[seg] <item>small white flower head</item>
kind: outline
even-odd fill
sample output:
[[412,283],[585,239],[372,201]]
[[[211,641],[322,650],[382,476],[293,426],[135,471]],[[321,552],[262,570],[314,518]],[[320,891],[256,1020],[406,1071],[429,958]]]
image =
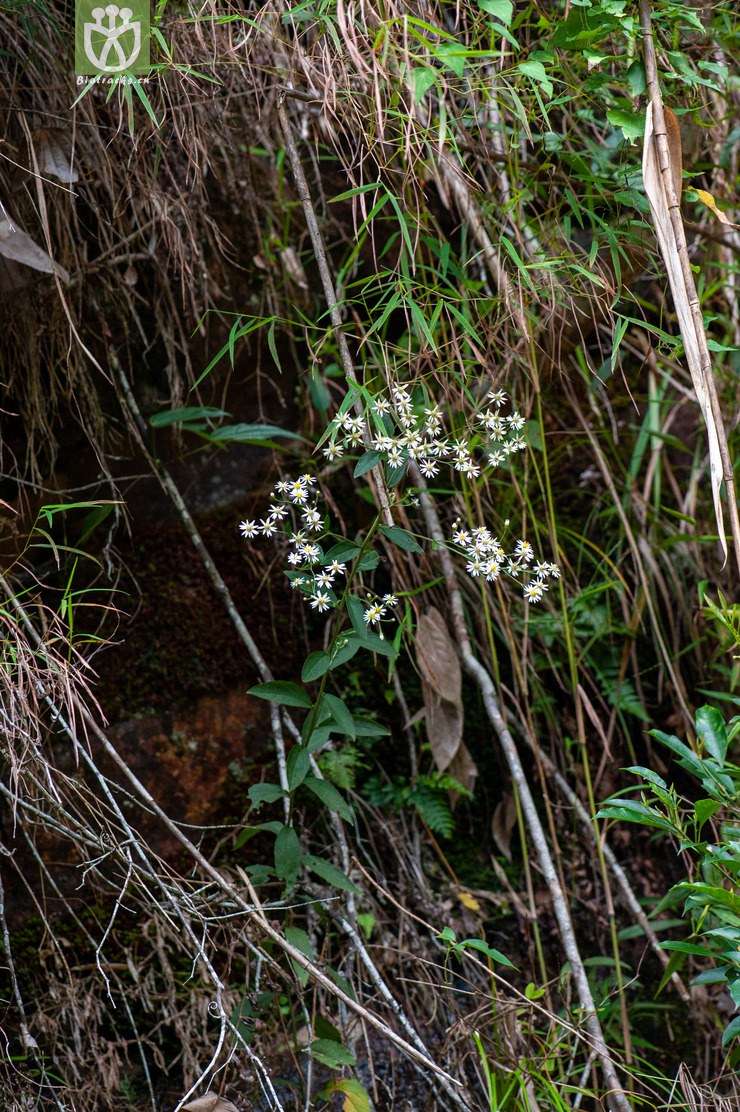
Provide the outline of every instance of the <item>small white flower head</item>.
[[501,567],[500,562],[497,558],[493,558],[485,562],[483,569],[483,574],[488,582],[495,582],[500,576]]
[[290,567],[297,568],[303,563],[303,559],[302,555],[298,552],[290,552],[287,557],[287,562]]
[[255,520],[247,520],[241,522],[239,526],[240,531],[243,537],[247,539],[251,539],[257,536],[260,530]]
[[302,477],[300,479],[288,482],[288,487],[287,494],[290,501],[298,505],[306,504],[308,497],[308,488]]
[[374,399],[373,406],[375,412],[381,416],[383,416],[389,413],[391,409],[391,403],[386,397],[379,397]]
[[431,459],[425,459],[420,462],[419,469],[422,475],[426,478],[433,478],[438,474],[439,466]]
[[440,439],[435,441],[433,447],[433,455],[438,458],[443,458],[449,453],[450,449],[448,441]]
[[290,543],[299,548],[305,544],[306,540],[306,535],[305,531],[301,530],[290,536]]
[[316,575],[315,580],[316,584],[321,587],[330,587],[334,581],[334,577],[330,572],[324,569]]
[[372,445],[376,451],[386,451],[394,447],[395,442],[389,435],[379,435],[373,440]]
[[363,435],[361,431],[353,429],[344,440],[345,445],[350,448],[354,448],[360,446],[363,441]]
[[380,603],[377,602],[370,605],[364,612],[364,620],[367,626],[375,624],[383,617],[385,610],[384,606]]
[[289,483],[289,481],[281,480],[276,483],[275,487],[275,491],[280,494],[287,494]]
[[323,527],[323,518],[316,508],[307,509],[303,514],[303,519],[309,529],[313,531],[320,531]]
[[452,535],[452,542],[461,546],[465,546],[469,544],[471,539],[471,535],[467,530],[460,528],[455,528]]
[[513,431],[521,431],[524,427],[525,423],[525,419],[523,415],[517,411],[516,411],[506,417],[505,420],[509,427]]
[[496,467],[501,465],[506,458],[506,454],[499,450],[496,450],[488,455],[488,462],[491,467]]
[[515,551],[515,555],[519,560],[525,564],[529,564],[534,559],[534,551],[532,546],[528,541],[520,540],[516,542]]
[[540,601],[546,588],[542,581],[538,580],[533,580],[524,587],[524,596],[525,600],[531,603],[535,603]]
[[302,577],[291,578],[291,588],[294,589],[303,587],[306,583],[306,578]]
[[269,517],[260,522],[259,530],[265,537],[272,537],[276,532],[276,525],[274,520],[270,515]]
[[401,449],[394,445],[388,452],[387,460],[393,466],[400,466],[403,462],[404,457]]
[[306,543],[301,547],[300,551],[305,561],[311,564],[315,564],[320,560],[321,552],[318,546],[310,543]]
[[323,450],[323,454],[329,462],[332,462],[336,459],[344,455],[344,447],[340,442],[335,442],[330,444]]
[[287,514],[288,511],[286,506],[278,503],[270,504],[270,516],[277,521],[283,520]]
[[475,555],[466,563],[466,571],[473,577],[478,577],[484,570],[484,564],[479,555]]
[[397,597],[393,594],[387,594],[383,596],[382,602],[384,606],[388,606],[392,607],[396,605],[398,601]]
[[327,570],[334,576],[338,574],[346,574],[346,566],[344,563],[334,560],[327,566]]
[[330,595],[325,592],[318,592],[310,599],[310,605],[320,613],[329,609],[331,605]]
[[494,405],[499,408],[506,404],[507,399],[504,391],[500,390],[493,391],[490,391],[487,396],[488,400]]
[[518,561],[513,559],[509,559],[506,564],[506,573],[511,576],[518,576],[522,569],[523,565]]
[[558,565],[554,563],[549,563],[549,573],[550,577],[556,579],[560,579],[561,575],[560,569]]
[[532,569],[532,573],[540,580],[546,578],[549,574],[549,570],[550,566],[549,563],[540,561],[535,563]]

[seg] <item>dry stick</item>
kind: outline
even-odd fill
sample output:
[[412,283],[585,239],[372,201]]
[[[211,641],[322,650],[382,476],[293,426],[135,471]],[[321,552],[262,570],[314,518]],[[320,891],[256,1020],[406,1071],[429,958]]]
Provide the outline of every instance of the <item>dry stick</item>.
[[[621,893],[625,905],[644,932],[654,953],[666,968],[669,963],[669,955],[661,947],[654,930],[643,909],[639,903],[626,875],[607,842],[602,841],[602,852]],[[582,827],[593,842],[596,838],[593,823],[586,809],[578,796],[546,753],[540,750],[539,756],[548,772],[556,782],[559,789],[573,808]],[[671,979],[683,1002],[687,1005],[691,1003],[691,997],[678,973],[672,972]],[[531,739],[524,734],[527,744],[531,746]]]
[[740,517],[735,490],[733,467],[707,341],[705,327],[688,254],[688,249],[679,201],[672,172],[662,97],[660,87],[651,19],[650,0],[639,0],[640,19],[642,28],[645,71],[653,112],[655,146],[668,204],[670,218],[681,265],[682,278],[687,291],[699,349],[702,375],[717,433],[729,511],[736,563],[740,572]]
[[523,812],[553,904],[565,953],[570,963],[580,1004],[583,1010],[585,1024],[599,1058],[612,1105],[619,1112],[632,1112],[630,1103],[619,1081],[613,1059],[606,1043],[576,939],[568,907],[537,810],[512,736],[507,726],[496,696],[493,680],[473,652],[467,631],[462,598],[436,509],[428,493],[426,482],[413,462],[410,467],[411,478],[419,491],[420,503],[430,537],[437,545],[437,552],[448,592],[455,632],[465,668],[476,681],[480,689],[486,711],[498,738],[520,797]]
[[[278,98],[277,111],[298,195],[302,205],[332,325],[346,379],[350,382],[355,376],[355,367],[349,349],[338,304],[338,296],[332,276],[307,181],[294,139],[292,129],[284,106],[285,92],[281,92]],[[392,527],[394,523],[390,500],[382,468],[377,465],[370,473],[373,478],[377,500],[384,523]],[[358,416],[364,416],[359,400],[355,408]]]

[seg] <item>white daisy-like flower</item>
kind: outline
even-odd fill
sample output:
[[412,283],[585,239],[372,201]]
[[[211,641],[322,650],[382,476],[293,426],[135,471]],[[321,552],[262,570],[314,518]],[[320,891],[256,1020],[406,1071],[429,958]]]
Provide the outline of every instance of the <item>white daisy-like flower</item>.
[[533,580],[524,587],[524,596],[525,600],[531,603],[535,603],[541,600],[543,593],[546,588],[540,580]]
[[381,603],[373,603],[364,612],[364,621],[369,626],[377,623],[383,616],[385,609]]
[[372,447],[377,451],[385,451],[392,448],[395,444],[394,439],[387,435],[379,435],[372,442]]
[[515,431],[519,431],[523,429],[525,424],[525,417],[520,413],[516,411],[505,418],[506,422],[511,430]]
[[290,552],[287,557],[287,562],[289,566],[294,567],[298,567],[303,562],[303,558],[301,554],[297,552]]
[[489,391],[487,397],[492,404],[499,408],[505,404],[507,400],[505,392],[499,389],[495,391]]
[[433,478],[438,474],[439,468],[437,464],[432,459],[425,459],[420,462],[419,470],[425,478]]
[[275,520],[279,521],[284,519],[288,511],[286,505],[276,503],[270,505],[270,514]]
[[320,613],[330,608],[331,602],[329,594],[323,592],[319,592],[311,598],[310,603],[311,607],[315,609]]
[[473,558],[468,561],[466,565],[466,570],[472,577],[476,577],[480,575],[484,568],[484,564],[479,555],[474,555]]
[[344,455],[344,447],[339,441],[328,445],[322,452],[329,462],[331,462]]
[[353,429],[345,439],[344,443],[347,447],[354,448],[362,444],[363,438],[362,430]]
[[302,530],[295,533],[290,536],[290,543],[299,548],[305,543],[306,539],[306,533]]
[[241,522],[239,526],[240,531],[243,537],[247,539],[251,539],[258,535],[260,531],[256,521],[247,519]]
[[445,439],[441,439],[434,442],[432,452],[438,458],[444,457],[450,452],[449,443]]
[[532,569],[532,573],[539,579],[543,579],[549,575],[549,563],[545,562],[536,562]]
[[321,587],[329,587],[333,584],[334,576],[325,569],[316,575],[315,580],[316,584]]
[[484,564],[483,573],[488,582],[495,582],[500,576],[500,562],[496,559],[490,559]]
[[271,516],[260,522],[259,530],[265,537],[272,537],[276,531],[276,525],[274,520]]
[[327,566],[329,571],[333,575],[342,574],[346,574],[346,566],[344,563],[334,560]]
[[397,597],[393,594],[387,594],[383,596],[382,602],[384,606],[395,606],[398,601]]
[[291,588],[294,589],[302,587],[306,584],[306,579],[303,577],[298,577],[291,579]]
[[549,576],[555,579],[560,579],[561,575],[561,571],[558,565],[554,563],[549,563]]
[[309,473],[305,473],[299,477],[300,481],[309,486],[316,485],[317,481],[315,476]]
[[289,482],[288,487],[287,494],[290,501],[296,504],[301,505],[306,503],[308,499],[308,490],[304,481],[301,479]]
[[388,414],[391,408],[391,403],[387,398],[381,397],[375,399],[373,403],[373,407],[376,413],[382,416]]
[[463,547],[471,541],[471,534],[466,530],[459,528],[454,531],[452,535],[452,542]]
[[302,546],[300,550],[303,557],[306,561],[312,564],[319,561],[321,554],[320,550],[318,546],[310,543],[307,543]]
[[517,576],[522,569],[523,565],[517,560],[509,559],[506,565],[506,572],[511,576]]
[[308,528],[315,531],[321,529],[323,524],[323,520],[321,515],[315,507],[307,510],[303,513],[303,519]]
[[534,557],[534,551],[532,546],[528,541],[520,540],[516,542],[515,550],[515,554],[520,560],[526,564],[530,563]]
[[398,447],[395,446],[389,450],[387,458],[389,463],[394,466],[400,466],[403,461],[403,454]]
[[282,480],[275,483],[275,492],[282,494],[286,494],[288,490],[289,481]]

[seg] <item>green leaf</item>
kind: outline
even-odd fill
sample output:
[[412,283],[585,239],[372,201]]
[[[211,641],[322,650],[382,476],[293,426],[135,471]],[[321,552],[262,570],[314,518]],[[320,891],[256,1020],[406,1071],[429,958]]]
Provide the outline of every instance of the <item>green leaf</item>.
[[343,1112],[371,1112],[370,1098],[364,1086],[355,1079],[342,1078],[332,1083],[327,1089],[331,1092],[338,1092],[344,1094]]
[[282,705],[293,706],[309,709],[312,705],[312,701],[306,692],[295,683],[288,681],[270,681],[249,689],[248,694]]
[[717,709],[708,705],[700,707],[696,714],[696,726],[697,734],[706,749],[719,763],[720,767],[724,767],[728,745],[728,736],[723,717]]
[[322,858],[311,855],[305,855],[303,861],[309,869],[329,884],[342,891],[353,892],[357,895],[360,891],[354,883],[339,869],[331,863]]
[[364,553],[357,563],[356,567],[356,571],[361,572],[373,570],[378,566],[379,558],[377,551],[373,550],[369,550]]
[[368,650],[393,659],[397,654],[393,645],[376,634],[368,630],[365,635],[362,642],[362,646]]
[[211,407],[182,407],[161,412],[150,416],[149,421],[150,426],[154,428],[161,428],[184,422],[213,420],[230,416],[226,411]]
[[712,799],[701,799],[696,801],[694,809],[694,814],[695,820],[700,827],[720,809],[722,805],[719,801]]
[[240,423],[215,429],[209,438],[215,442],[232,442],[265,444],[280,438],[298,440],[306,440],[301,435],[271,424],[252,424]]
[[384,455],[380,452],[373,449],[365,452],[359,459],[356,464],[352,475],[356,478],[360,477],[375,467],[382,459]]
[[345,562],[346,561],[355,558],[360,551],[360,546],[354,542],[342,541],[331,548],[326,552],[323,559],[323,563],[327,565],[333,561]]
[[373,738],[390,735],[390,730],[386,727],[367,719],[354,717],[354,721],[356,737],[368,737]]
[[338,727],[342,734],[355,740],[356,735],[353,717],[343,701],[339,698],[331,694],[324,694],[323,699],[324,705],[328,708],[332,718]]
[[345,600],[345,604],[348,615],[355,631],[360,640],[364,641],[367,631],[366,624],[364,618],[364,607],[358,598],[353,595],[348,595]]
[[458,943],[456,948],[460,950],[469,949],[473,949],[482,953],[493,961],[513,969],[516,968],[510,960],[499,951],[491,947],[481,939],[472,938],[462,940]]
[[723,1048],[731,1039],[740,1035],[740,1016],[736,1016],[728,1025],[723,1032],[722,1041]]
[[625,139],[632,143],[643,137],[645,128],[645,118],[644,114],[616,108],[607,111],[607,119],[612,125],[621,129]]
[[478,4],[481,9],[492,16],[500,22],[503,26],[508,27],[511,22],[513,14],[513,5],[512,0],[478,0]]
[[518,70],[523,74],[539,84],[542,88],[546,96],[552,97],[554,90],[554,86],[552,81],[548,76],[543,64],[539,61],[528,60],[518,64]]
[[277,784],[263,782],[251,786],[248,791],[248,797],[253,807],[258,807],[263,803],[272,803],[283,797],[283,789]]
[[396,465],[388,464],[386,468],[386,480],[389,487],[393,487],[399,484],[403,478],[406,472],[408,464],[407,459],[400,464]]
[[338,642],[336,651],[332,658],[330,670],[332,670],[352,659],[362,646],[362,642],[356,634],[352,633],[343,638]]
[[[304,929],[294,926],[287,926],[284,931],[287,941],[309,959],[313,959],[314,953],[310,938]],[[309,972],[294,959],[290,958],[290,962],[295,974],[301,985],[305,988],[309,979]]]
[[410,74],[411,84],[413,91],[413,99],[414,105],[417,105],[436,81],[436,71],[430,67],[423,66],[413,68]]
[[635,60],[627,69],[627,78],[630,84],[632,98],[634,98],[643,94],[647,87],[646,76],[643,62],[639,60]]
[[303,665],[301,678],[304,683],[311,682],[319,678],[327,672],[332,667],[332,657],[328,653],[321,651],[317,651],[310,654]]
[[275,838],[274,857],[276,872],[279,878],[285,880],[287,886],[291,886],[296,880],[301,863],[301,849],[297,835],[292,827],[283,825]]
[[353,812],[345,800],[335,787],[326,781],[313,776],[307,776],[303,784],[314,794],[330,809],[350,823],[353,819]]
[[379,532],[399,548],[405,551],[412,552],[423,552],[422,548],[411,534],[406,530],[397,526],[380,525]]
[[354,1054],[344,1046],[328,1039],[319,1039],[311,1044],[310,1048],[314,1058],[329,1068],[338,1070],[345,1066],[353,1066],[356,1060]]
[[295,745],[288,755],[286,764],[287,768],[288,787],[290,791],[294,791],[304,781],[310,766],[310,760],[309,751],[304,745]]

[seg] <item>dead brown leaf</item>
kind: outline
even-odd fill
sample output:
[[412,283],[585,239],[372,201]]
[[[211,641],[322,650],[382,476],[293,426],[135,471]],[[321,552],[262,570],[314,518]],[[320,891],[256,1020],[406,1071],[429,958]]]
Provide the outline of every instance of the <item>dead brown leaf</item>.
[[233,1103],[217,1094],[209,1092],[183,1106],[182,1112],[239,1112]]

